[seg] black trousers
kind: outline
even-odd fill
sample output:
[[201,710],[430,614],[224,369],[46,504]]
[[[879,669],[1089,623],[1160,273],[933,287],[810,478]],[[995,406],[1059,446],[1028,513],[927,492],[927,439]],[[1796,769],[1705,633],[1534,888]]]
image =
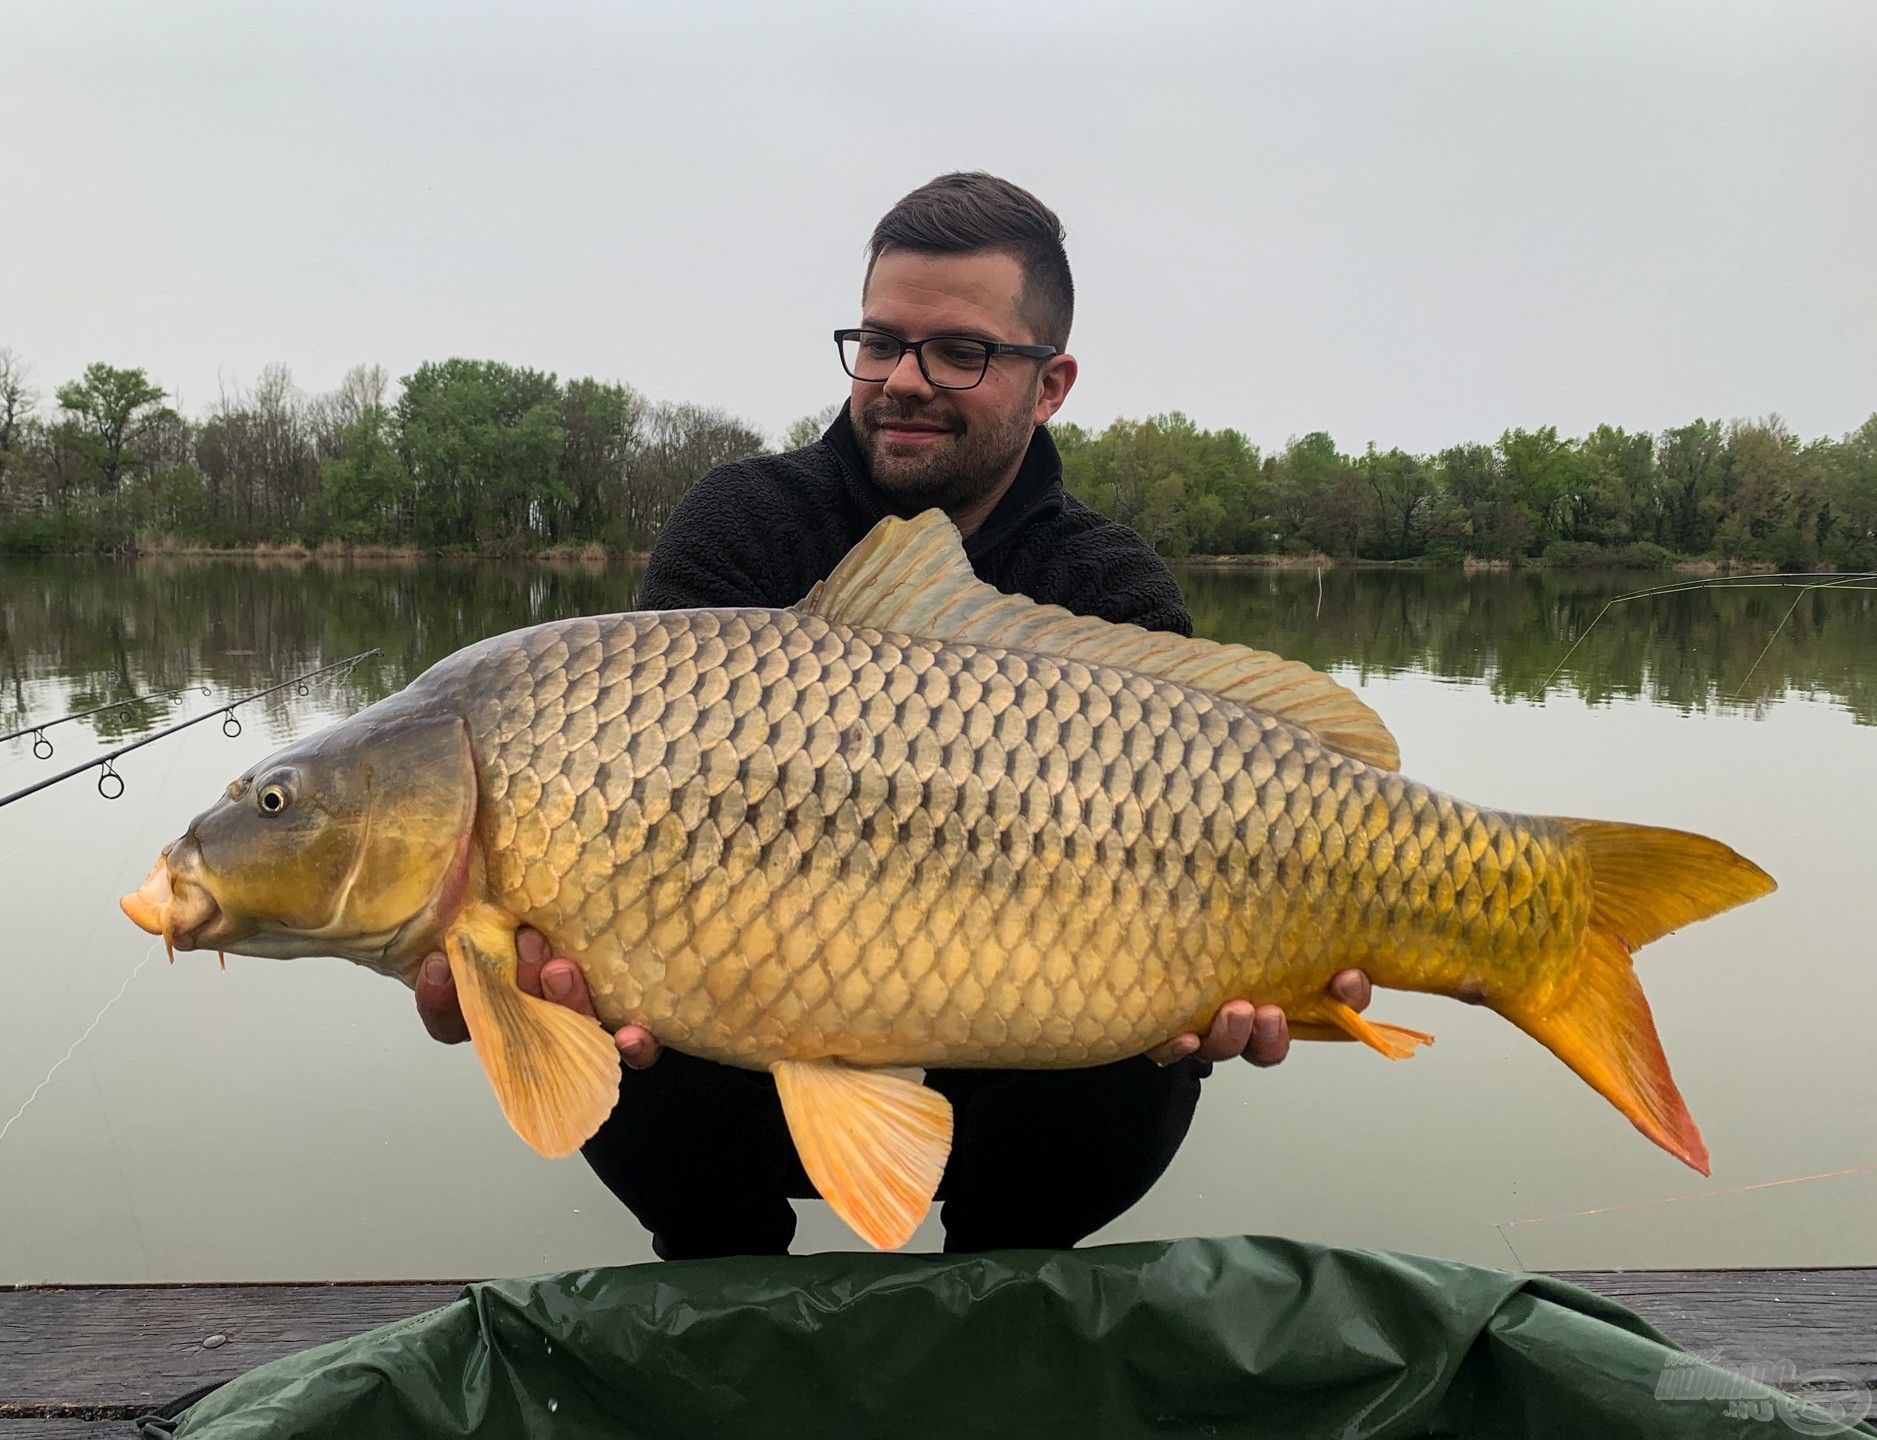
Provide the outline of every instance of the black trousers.
[[[938,1193],[948,1253],[1017,1247],[1069,1248],[1137,1203],[1169,1166],[1190,1125],[1208,1063],[1190,1059],[1163,1068],[1139,1057],[1089,1069],[1029,1071],[929,1071],[925,1082],[948,1097],[954,1108],[954,1144]],[[771,1077],[668,1050],[645,1071],[624,1070],[619,1106],[582,1151],[597,1175],[651,1233],[655,1253],[664,1259],[786,1253],[797,1224],[789,1198],[816,1194],[798,1160]]]

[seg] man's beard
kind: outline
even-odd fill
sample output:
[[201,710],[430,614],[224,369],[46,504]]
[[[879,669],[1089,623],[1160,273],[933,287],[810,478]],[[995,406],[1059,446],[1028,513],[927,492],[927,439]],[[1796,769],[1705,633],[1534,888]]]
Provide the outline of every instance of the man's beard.
[[[909,407],[882,396],[856,417],[856,430],[874,482],[904,514],[935,507],[951,511],[963,509],[990,493],[1026,452],[1033,436],[1034,392],[1015,408],[1007,422],[980,421],[969,426],[942,401]],[[947,436],[911,453],[893,453],[880,429],[889,420],[914,421],[945,426]]]

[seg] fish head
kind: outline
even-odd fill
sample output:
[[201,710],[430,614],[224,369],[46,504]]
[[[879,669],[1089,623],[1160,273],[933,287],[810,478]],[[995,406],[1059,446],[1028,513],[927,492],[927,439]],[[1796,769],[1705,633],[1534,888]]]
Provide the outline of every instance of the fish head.
[[335,954],[401,975],[419,957],[462,903],[470,868],[477,784],[466,728],[457,715],[376,708],[279,752],[240,776],[163,851],[141,887],[119,902],[133,922],[178,949],[213,949],[276,958]]

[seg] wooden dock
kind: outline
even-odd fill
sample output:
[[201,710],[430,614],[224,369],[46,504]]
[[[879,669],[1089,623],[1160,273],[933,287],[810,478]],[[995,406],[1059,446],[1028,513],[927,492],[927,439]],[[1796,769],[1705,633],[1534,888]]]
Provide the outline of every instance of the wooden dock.
[[[268,1360],[446,1304],[458,1294],[461,1282],[39,1287],[0,1288],[0,1440],[95,1440],[132,1434],[128,1419],[214,1381],[228,1379]],[[1859,1387],[1877,1393],[1877,1267],[1830,1269],[1574,1272],[1559,1276],[1631,1307],[1688,1350],[1725,1359],[1793,1362],[1801,1391],[1808,1372],[1835,1372],[1825,1390]]]

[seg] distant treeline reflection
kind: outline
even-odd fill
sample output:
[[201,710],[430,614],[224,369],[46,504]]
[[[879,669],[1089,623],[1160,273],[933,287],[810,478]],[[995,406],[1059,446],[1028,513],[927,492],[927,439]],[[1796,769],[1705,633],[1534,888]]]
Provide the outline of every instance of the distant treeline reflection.
[[1319,576],[1291,571],[1259,575],[1192,569],[1181,576],[1198,630],[1208,636],[1269,648],[1320,667],[1350,667],[1362,677],[1413,672],[1486,683],[1502,699],[1537,701],[1564,691],[1594,702],[1637,697],[1685,711],[1720,706],[1759,706],[1790,693],[1831,697],[1865,723],[1877,723],[1877,581],[1859,589],[1817,589],[1803,595],[1791,576],[1764,587],[1733,582],[1619,602],[1591,629],[1611,598],[1640,589],[1637,576],[1531,571],[1468,575],[1455,572],[1352,571],[1327,568]]
[[[1830,697],[1865,723],[1877,723],[1877,591],[1708,587],[1616,605],[1550,682],[1547,678],[1612,597],[1637,587],[1634,576],[1555,572],[1245,571],[1193,567],[1180,572],[1200,634],[1274,650],[1317,666],[1350,669],[1359,678],[1415,672],[1485,683],[1501,698],[1533,701],[1564,692],[1595,702],[1631,696],[1680,709],[1762,706],[1789,693]],[[0,565],[0,732],[131,695],[209,682],[226,693],[243,693],[376,646],[382,655],[296,705],[323,714],[344,713],[389,694],[441,657],[484,636],[560,617],[632,608],[639,571],[622,564],[451,562],[62,561],[15,559]],[[72,727],[104,737],[133,734],[210,702],[187,694],[115,710]]]

